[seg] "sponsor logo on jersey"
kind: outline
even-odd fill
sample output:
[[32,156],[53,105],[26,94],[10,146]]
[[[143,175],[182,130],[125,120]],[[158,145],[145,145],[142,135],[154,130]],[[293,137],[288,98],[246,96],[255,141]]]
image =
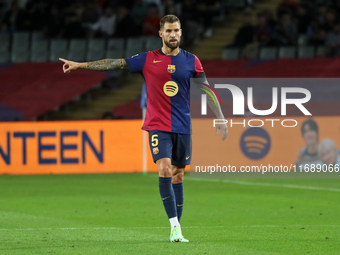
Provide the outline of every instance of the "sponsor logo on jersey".
[[175,65],[168,65],[167,71],[170,73],[174,73],[176,70]]
[[156,148],[153,148],[153,154],[158,154],[159,152],[159,151],[158,147],[154,147]]
[[170,97],[175,96],[177,94],[179,89],[178,90],[178,85],[173,81],[169,81],[164,84],[163,90],[166,95]]
[[164,61],[162,60],[157,60],[159,61],[153,60],[153,63],[158,63]]

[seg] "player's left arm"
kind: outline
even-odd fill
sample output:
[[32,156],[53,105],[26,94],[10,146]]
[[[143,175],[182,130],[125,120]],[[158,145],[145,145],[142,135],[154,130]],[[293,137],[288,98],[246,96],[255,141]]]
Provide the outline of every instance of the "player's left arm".
[[[215,116],[219,119],[225,119],[223,114],[219,100],[215,93],[210,87],[207,80],[206,81],[205,76],[203,72],[195,78],[204,78],[205,80],[203,83],[197,82],[195,82],[196,86],[204,91],[204,93],[209,94],[208,96],[207,94],[207,102],[210,109],[214,112]],[[226,124],[222,124],[216,124],[216,131],[215,135],[217,135],[220,129],[222,132],[222,138],[223,142],[227,137],[228,133],[228,128]]]

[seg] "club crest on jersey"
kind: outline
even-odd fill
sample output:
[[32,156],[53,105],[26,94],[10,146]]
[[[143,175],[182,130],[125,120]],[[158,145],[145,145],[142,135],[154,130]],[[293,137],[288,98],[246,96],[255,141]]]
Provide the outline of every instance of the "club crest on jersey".
[[175,65],[168,65],[167,71],[170,73],[174,73],[176,70],[176,69]]
[[159,151],[158,147],[154,147],[156,148],[153,148],[153,154],[158,154],[159,152]]

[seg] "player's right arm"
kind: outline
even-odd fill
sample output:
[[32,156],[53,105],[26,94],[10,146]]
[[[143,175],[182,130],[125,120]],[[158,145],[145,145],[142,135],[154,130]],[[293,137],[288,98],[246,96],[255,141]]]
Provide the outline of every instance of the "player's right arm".
[[106,71],[124,69],[128,69],[128,66],[125,60],[126,59],[106,59],[90,62],[83,62],[83,63],[71,61],[64,59],[60,58],[58,59],[64,62],[63,69],[64,73],[68,73],[73,70],[82,69],[96,71]]

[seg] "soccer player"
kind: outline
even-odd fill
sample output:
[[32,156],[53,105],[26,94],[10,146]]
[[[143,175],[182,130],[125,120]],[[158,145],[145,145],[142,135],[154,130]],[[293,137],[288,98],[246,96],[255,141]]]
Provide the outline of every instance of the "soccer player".
[[[126,59],[107,59],[91,62],[79,63],[63,59],[59,59],[64,62],[63,70],[66,74],[73,70],[80,69],[99,71],[104,71],[120,69],[127,69],[132,73],[142,73],[147,85],[147,112],[142,129],[148,131],[151,151],[154,161],[157,165],[159,172],[159,189],[162,201],[171,226],[170,242],[189,242],[182,235],[180,223],[183,207],[183,178],[185,167],[191,163],[191,123],[189,101],[190,78],[197,77],[205,79],[204,71],[198,57],[179,48],[182,31],[179,19],[174,15],[166,15],[161,19],[159,35],[162,39],[163,45],[161,49],[138,54]],[[219,119],[224,119],[219,102],[214,92],[208,84],[199,83],[198,86],[209,92],[214,98],[207,96],[208,105]],[[226,139],[228,131],[226,124],[217,124],[216,129],[216,135],[221,128],[222,134],[222,141]]]

